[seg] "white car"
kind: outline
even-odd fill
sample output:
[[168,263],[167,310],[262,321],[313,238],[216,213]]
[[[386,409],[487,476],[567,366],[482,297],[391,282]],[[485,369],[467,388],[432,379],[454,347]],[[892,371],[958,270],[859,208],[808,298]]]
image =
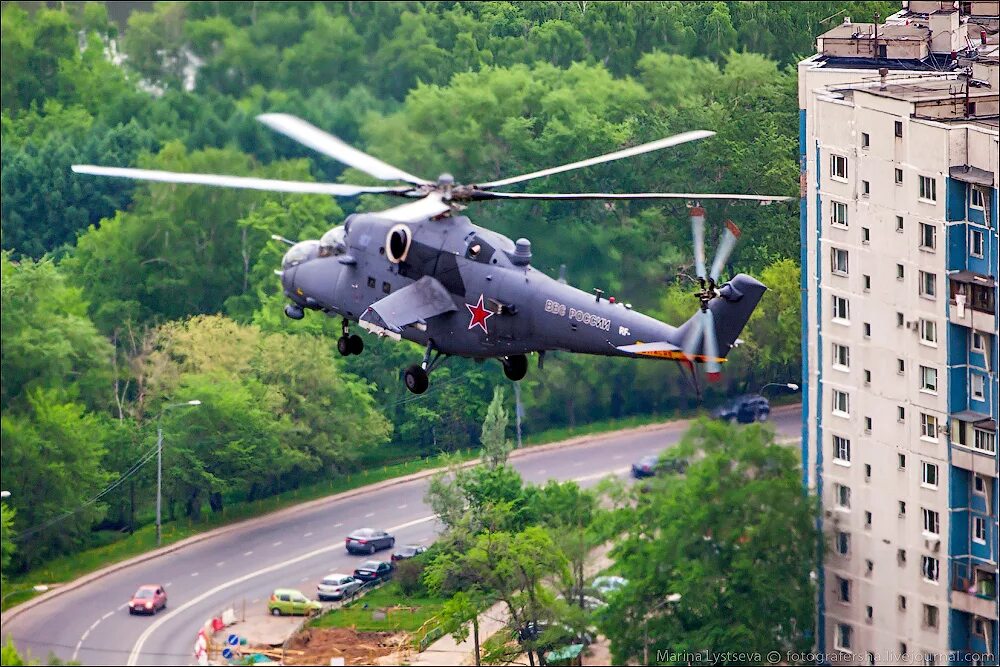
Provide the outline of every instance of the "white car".
[[617,591],[624,587],[628,584],[628,580],[619,576],[599,576],[592,581],[592,586],[599,594],[604,595]]
[[350,575],[339,573],[333,573],[324,577],[317,587],[317,593],[318,599],[322,601],[329,600],[339,600],[353,595],[364,584]]

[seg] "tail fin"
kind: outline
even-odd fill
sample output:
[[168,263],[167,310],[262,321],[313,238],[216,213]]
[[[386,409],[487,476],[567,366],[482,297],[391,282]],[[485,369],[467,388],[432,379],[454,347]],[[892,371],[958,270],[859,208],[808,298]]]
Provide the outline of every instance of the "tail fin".
[[[711,301],[708,306],[713,312],[719,357],[726,358],[767,288],[751,276],[744,274],[739,274],[719,289],[719,296]],[[683,324],[677,331],[676,341],[684,341],[687,333],[694,324],[696,315]],[[699,340],[698,347],[694,351],[694,355],[704,355],[703,344]]]

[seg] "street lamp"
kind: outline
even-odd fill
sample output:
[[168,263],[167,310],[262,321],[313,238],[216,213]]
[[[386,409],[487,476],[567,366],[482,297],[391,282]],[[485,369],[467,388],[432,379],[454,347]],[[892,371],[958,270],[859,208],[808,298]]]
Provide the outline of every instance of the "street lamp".
[[764,385],[759,389],[757,393],[762,393],[764,389],[770,386],[775,386],[784,387],[792,391],[798,391],[800,387],[798,384],[792,383],[780,383],[772,382]]
[[648,622],[653,613],[668,604],[678,603],[681,599],[682,595],[678,593],[672,593],[651,609],[649,611],[644,618],[643,623],[644,638],[643,643],[643,665],[650,665],[648,653],[649,644],[648,639]]
[[157,418],[157,432],[158,436],[157,445],[157,488],[156,511],[156,539],[157,547],[161,547],[162,527],[161,515],[162,491],[162,447],[163,443],[162,416],[166,411],[175,407],[194,406],[202,405],[200,400],[195,399],[182,403],[169,404],[163,407],[160,412]]
[[9,491],[3,490],[5,491],[0,491],[0,499],[6,499],[10,497],[11,493]]
[[29,587],[20,587],[5,593],[0,598],[0,603],[8,597],[8,596],[24,592],[28,590],[32,590],[38,593],[43,593],[49,590],[50,586],[43,584],[39,584]]

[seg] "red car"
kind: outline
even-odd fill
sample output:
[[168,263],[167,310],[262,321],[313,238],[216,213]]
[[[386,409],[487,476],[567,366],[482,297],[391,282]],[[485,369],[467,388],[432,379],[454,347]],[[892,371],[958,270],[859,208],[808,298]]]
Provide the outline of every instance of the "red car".
[[165,609],[167,605],[167,595],[163,586],[159,585],[143,585],[137,590],[128,603],[130,614],[143,613],[154,614],[161,609]]

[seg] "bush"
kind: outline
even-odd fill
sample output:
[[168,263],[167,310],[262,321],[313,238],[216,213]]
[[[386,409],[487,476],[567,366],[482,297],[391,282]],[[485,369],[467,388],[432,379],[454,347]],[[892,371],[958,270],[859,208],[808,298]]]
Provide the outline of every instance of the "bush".
[[426,594],[427,591],[422,581],[422,576],[425,564],[422,560],[412,559],[400,561],[394,574],[394,579],[398,584],[403,594],[408,596],[412,596],[420,594]]

